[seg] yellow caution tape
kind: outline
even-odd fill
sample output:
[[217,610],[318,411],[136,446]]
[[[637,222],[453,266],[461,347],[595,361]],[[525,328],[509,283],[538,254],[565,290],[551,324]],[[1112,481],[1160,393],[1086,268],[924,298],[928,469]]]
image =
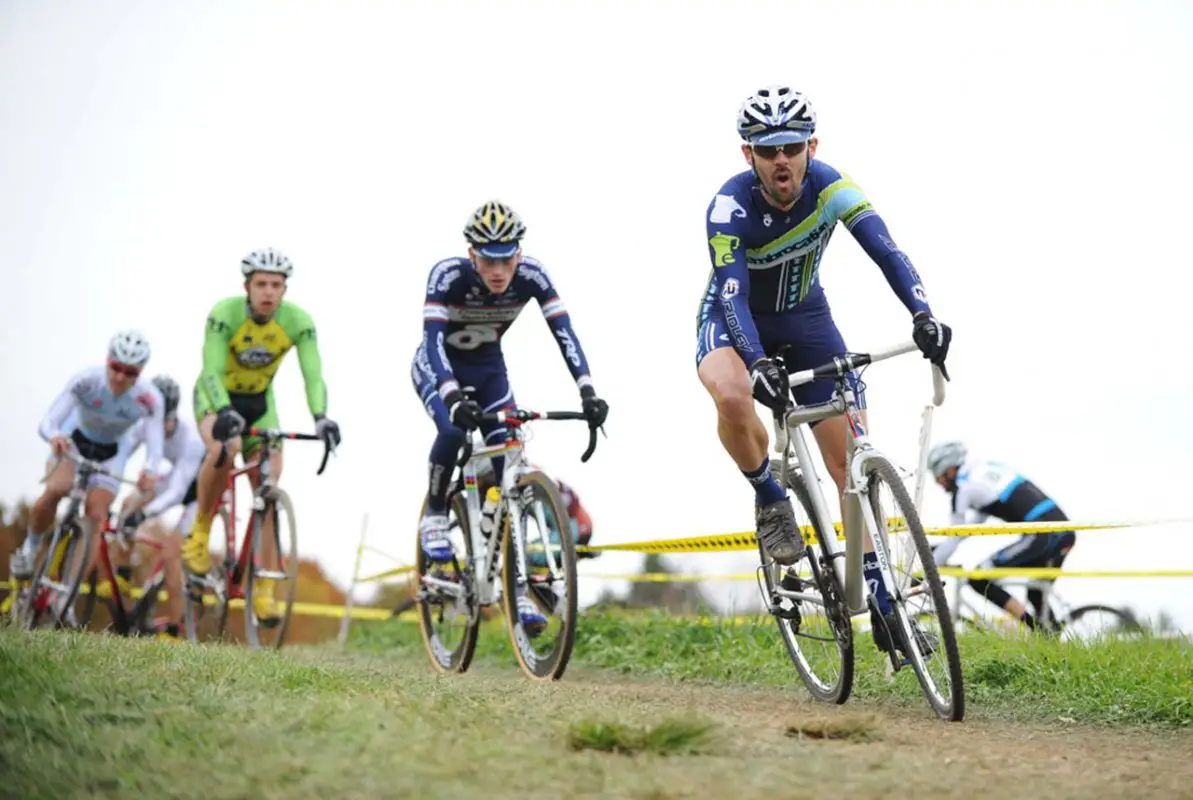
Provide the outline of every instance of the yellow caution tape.
[[[977,536],[1046,534],[1058,532],[1100,530],[1193,522],[1188,519],[1171,519],[1096,523],[1084,523],[1071,521],[1018,523],[1013,525],[977,525],[928,527],[923,530],[927,536]],[[655,553],[720,552],[756,549],[757,543],[753,530],[719,535],[577,547],[578,552],[618,551]],[[906,530],[903,518],[887,518],[888,531],[896,534]],[[812,526],[805,526],[800,529],[806,543],[815,544],[816,540]],[[840,522],[833,522],[839,540],[843,540]]]
[[379,581],[387,578],[410,573],[416,570],[414,566],[407,565],[389,570],[369,576],[356,579],[355,583],[365,583]]

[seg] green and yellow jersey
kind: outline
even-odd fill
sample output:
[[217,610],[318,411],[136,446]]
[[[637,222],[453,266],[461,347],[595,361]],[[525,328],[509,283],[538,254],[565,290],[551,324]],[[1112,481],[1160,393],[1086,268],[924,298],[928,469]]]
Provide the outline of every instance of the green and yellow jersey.
[[327,391],[322,375],[321,359],[317,347],[315,326],[309,314],[293,303],[284,300],[271,319],[261,324],[252,317],[245,295],[237,295],[221,301],[215,305],[208,316],[203,351],[203,367],[195,392],[195,411],[197,419],[228,405],[236,407],[250,424],[262,425],[261,417],[266,413],[273,418],[272,381],[285,356],[292,348],[296,349],[305,384],[308,406],[313,416],[325,415],[327,406]]

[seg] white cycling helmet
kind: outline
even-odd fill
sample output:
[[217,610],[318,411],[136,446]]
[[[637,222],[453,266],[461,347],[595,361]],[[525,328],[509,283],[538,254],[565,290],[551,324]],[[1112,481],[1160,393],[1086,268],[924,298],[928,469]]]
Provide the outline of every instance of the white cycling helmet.
[[771,85],[759,90],[744,101],[739,111],[737,122],[737,130],[742,139],[752,144],[779,145],[807,141],[813,136],[816,126],[816,114],[810,102],[804,94],[784,85]]
[[111,359],[122,364],[137,367],[143,367],[149,359],[150,353],[150,347],[148,341],[139,331],[133,330],[120,331],[110,340],[108,354]]
[[293,265],[289,258],[279,251],[272,248],[253,251],[242,260],[241,265],[243,275],[247,277],[256,272],[267,272],[280,274],[288,279],[293,271]]
[[929,452],[927,466],[934,476],[938,477],[951,467],[960,467],[965,461],[969,452],[963,443],[955,441],[951,441],[936,445]]

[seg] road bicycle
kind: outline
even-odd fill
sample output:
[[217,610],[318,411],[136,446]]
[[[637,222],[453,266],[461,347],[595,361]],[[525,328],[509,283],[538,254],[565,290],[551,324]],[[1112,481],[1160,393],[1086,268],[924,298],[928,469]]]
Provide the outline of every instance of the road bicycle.
[[[83,588],[78,619],[80,627],[90,627],[97,604],[102,600],[109,613],[110,621],[107,630],[118,635],[127,636],[156,635],[158,629],[154,622],[154,616],[160,596],[165,586],[165,562],[160,555],[164,544],[156,538],[138,533],[119,516],[114,524],[110,516],[102,530],[96,568],[91,571]],[[146,546],[157,553],[145,582],[138,588],[127,587],[118,577],[111,560],[111,548],[116,547],[127,553],[138,545]]]
[[[536,420],[588,420],[583,413],[567,411],[539,412],[514,408],[483,415],[482,422],[506,426],[506,441],[495,445],[475,447],[470,436],[461,455],[447,501],[453,556],[450,563],[438,564],[427,561],[420,542],[416,553],[416,599],[420,629],[433,667],[443,673],[463,673],[469,668],[475,649],[483,610],[502,603],[507,627],[520,668],[532,679],[557,680],[564,674],[572,649],[577,617],[576,547],[570,535],[552,537],[551,531],[569,531],[569,516],[555,483],[546,474],[531,467],[525,455],[525,426]],[[493,530],[487,535],[481,531],[481,501],[477,487],[477,466],[482,460],[503,455],[505,460]],[[518,590],[524,588],[548,622],[540,632],[527,631],[521,622],[516,605]],[[589,445],[580,460],[586,463],[595,450],[597,428],[589,425]]]
[[[246,639],[251,648],[280,649],[285,641],[297,592],[298,560],[296,518],[292,501],[287,492],[276,485],[271,469],[273,451],[285,440],[325,442],[324,454],[316,475],[321,475],[333,450],[331,443],[318,435],[251,427],[243,434],[260,439],[259,455],[229,475],[225,490],[216,502],[212,520],[219,519],[225,533],[225,550],[221,561],[214,562],[205,576],[187,575],[184,602],[184,624],[188,639],[195,641],[224,638],[230,605],[243,603]],[[262,482],[252,493],[251,508],[239,546],[236,541],[236,478],[258,468]],[[279,617],[271,619],[258,618],[252,601],[263,580],[275,581],[274,596],[280,588]],[[267,519],[272,520],[273,552],[277,567],[266,567],[262,555],[264,526]],[[215,465],[220,468],[226,460],[227,448],[225,443]]]
[[[776,451],[781,457],[772,462],[772,471],[796,498],[793,505],[807,548],[806,556],[790,568],[776,564],[760,545],[759,587],[766,607],[776,617],[784,644],[804,684],[816,700],[840,704],[846,702],[853,688],[855,635],[852,617],[869,611],[875,637],[884,639],[893,674],[910,664],[932,709],[941,719],[957,721],[964,717],[963,677],[954,629],[930,547],[900,471],[872,443],[864,428],[850,375],[856,371],[857,393],[865,390],[859,372],[871,364],[919,350],[913,341],[870,353],[845,353],[816,368],[789,374],[791,387],[828,377],[835,381],[835,396],[825,403],[793,407],[775,416]],[[802,428],[811,423],[841,415],[847,418],[847,450],[843,529],[845,546],[841,548]],[[889,617],[878,614],[873,587],[866,586],[862,566],[865,539],[871,540],[893,611]],[[925,591],[935,599],[933,620],[916,621],[907,601]],[[936,406],[944,402],[944,379],[938,367],[933,367]],[[922,574],[913,587],[911,578],[918,569]],[[782,352],[775,360],[785,370]]]

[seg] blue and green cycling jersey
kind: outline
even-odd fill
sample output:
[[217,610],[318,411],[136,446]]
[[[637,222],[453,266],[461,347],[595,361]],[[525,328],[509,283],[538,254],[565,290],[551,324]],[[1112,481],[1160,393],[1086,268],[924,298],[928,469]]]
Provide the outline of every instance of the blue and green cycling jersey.
[[858,185],[831,166],[813,159],[809,163],[798,200],[789,211],[780,211],[763,197],[759,180],[751,169],[728,179],[710,203],[707,214],[707,235],[712,268],[698,315],[698,328],[710,321],[724,321],[731,343],[748,366],[765,356],[755,319],[823,309],[826,301],[819,280],[819,265],[837,222],[841,221],[883,272],[892,289],[912,314],[930,309],[920,277],[906,255],[893,243],[887,228]]

